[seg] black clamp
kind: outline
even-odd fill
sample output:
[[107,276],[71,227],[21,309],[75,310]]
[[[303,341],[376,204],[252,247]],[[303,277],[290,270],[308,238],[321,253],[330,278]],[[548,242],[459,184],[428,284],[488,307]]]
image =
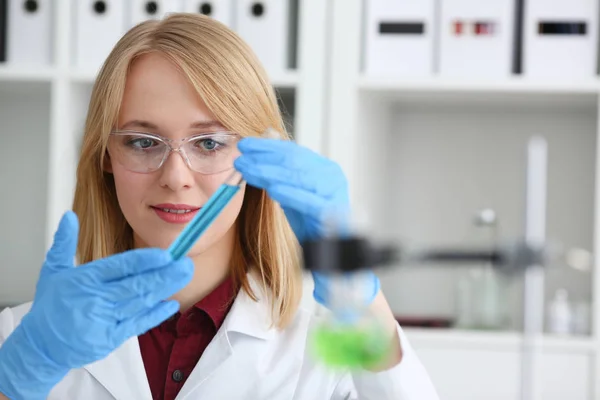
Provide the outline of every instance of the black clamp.
[[303,259],[305,269],[320,272],[351,272],[391,263],[398,260],[398,254],[395,248],[391,246],[375,246],[367,238],[359,236],[350,236],[348,237],[326,237],[318,239],[305,241],[302,245]]

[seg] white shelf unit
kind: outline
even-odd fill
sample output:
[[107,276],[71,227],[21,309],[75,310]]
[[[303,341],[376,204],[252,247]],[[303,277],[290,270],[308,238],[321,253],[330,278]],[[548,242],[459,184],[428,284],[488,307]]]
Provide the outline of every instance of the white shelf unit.
[[471,94],[518,94],[526,95],[531,94],[566,95],[570,94],[574,95],[597,94],[600,90],[600,79],[594,79],[563,81],[559,80],[523,78],[518,76],[514,76],[501,79],[490,79],[476,78],[472,79],[460,78],[453,79],[436,77],[426,78],[416,78],[394,79],[365,76],[361,74],[357,80],[358,88],[365,91],[393,94],[400,94],[412,91],[422,93],[440,94],[445,93],[456,94],[460,93]]
[[[441,398],[452,400],[457,399],[466,400],[485,399],[496,400],[519,399],[522,338],[516,333],[473,332],[452,330],[438,330],[406,329],[407,336],[427,369],[440,393]],[[594,389],[596,379],[594,365],[596,357],[596,344],[590,339],[546,337],[538,339],[537,348],[540,353],[537,374],[540,384],[540,399],[547,400],[572,399],[582,400],[597,399]]]
[[[23,66],[7,63],[0,66],[0,117],[3,121],[4,133],[0,138],[0,148],[3,156],[0,162],[0,181],[6,187],[1,200],[0,223],[0,306],[18,304],[32,299],[40,267],[46,252],[51,244],[59,220],[65,210],[70,209],[75,185],[75,172],[86,113],[96,71],[79,69],[73,65],[73,39],[76,33],[73,15],[73,0],[54,0],[53,5],[53,63],[49,66]],[[297,0],[296,67],[279,76],[271,76],[272,83],[278,92],[288,124],[298,142],[316,151],[322,151],[324,127],[324,92],[326,65],[327,3],[320,0]],[[26,210],[22,214],[15,210]]]
[[0,79],[4,82],[22,82],[26,83],[31,82],[51,82],[57,75],[56,69],[48,67],[49,68],[34,68],[28,67],[22,68],[8,65],[10,66],[0,66]]
[[[348,176],[354,210],[368,216],[372,234],[381,239],[406,245],[443,246],[488,245],[491,239],[473,227],[472,220],[476,211],[491,206],[498,214],[500,239],[515,239],[524,235],[525,213],[526,146],[530,136],[541,135],[547,139],[549,153],[548,176],[547,237],[563,244],[595,251],[600,248],[599,190],[600,186],[600,149],[598,140],[600,120],[600,79],[527,79],[516,76],[503,79],[422,77],[416,78],[379,78],[362,74],[364,0],[333,0],[332,16],[326,154],[341,164]],[[500,332],[466,331],[454,329],[407,329],[408,335],[433,377],[442,398],[449,400],[490,399],[515,400],[519,398],[520,376],[523,279],[511,276],[505,283],[504,299],[511,320],[506,329]],[[590,274],[576,271],[557,264],[548,269],[545,278],[545,305],[558,287],[566,287],[572,298],[591,302],[591,332],[587,335],[559,339],[543,333],[536,341],[541,356],[535,372],[541,399],[600,399],[600,323],[596,317],[599,312],[600,279],[595,266]],[[455,315],[456,285],[465,270],[438,265],[379,269],[383,291],[398,317],[431,317],[452,319]]]
[[[590,250],[594,249],[596,203],[595,199],[598,120],[598,90],[560,91],[530,89],[484,90],[474,85],[456,86],[451,89],[442,84],[436,90],[433,85],[411,86],[401,90],[393,83],[389,89],[355,86],[355,110],[345,115],[358,115],[357,121],[339,121],[338,124],[353,124],[353,128],[329,128],[331,136],[343,132],[345,146],[340,146],[342,136],[332,140],[331,155],[346,164],[357,208],[368,211],[378,234],[385,238],[420,245],[486,245],[490,239],[472,226],[471,219],[477,210],[488,207],[495,209],[499,215],[501,240],[524,236],[525,162],[527,140],[533,135],[544,135],[549,143],[549,166],[547,231],[549,239]],[[454,309],[454,290],[460,271],[440,266],[430,266],[410,269],[397,269],[389,274],[389,296],[398,313],[437,316],[452,316]],[[546,275],[547,298],[562,285],[583,300],[593,301],[595,291],[590,274],[555,266]],[[520,329],[520,283],[517,279],[511,289],[513,328]]]
[[51,119],[51,111],[52,81],[46,77],[34,77],[28,80],[22,76],[16,81],[13,76],[9,79],[0,79],[0,119],[2,123],[2,133],[0,137],[0,181],[3,185],[0,215],[0,253],[2,269],[0,280],[0,303],[9,301],[11,296],[18,297],[20,293],[12,288],[25,288],[27,297],[31,295],[33,276],[39,269],[44,255],[44,245],[46,238],[46,221],[47,217],[46,202],[48,186],[47,176],[49,155],[48,151],[49,141],[48,129]]

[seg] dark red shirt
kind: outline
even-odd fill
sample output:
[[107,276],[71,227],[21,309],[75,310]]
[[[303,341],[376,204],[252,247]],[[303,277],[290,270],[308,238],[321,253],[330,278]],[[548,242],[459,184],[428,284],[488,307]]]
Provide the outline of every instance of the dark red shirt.
[[206,297],[182,314],[178,313],[165,322],[142,335],[138,339],[147,377],[154,400],[174,400],[181,389],[208,345],[211,341],[222,324],[230,308],[234,294],[233,285],[231,279],[226,279]]

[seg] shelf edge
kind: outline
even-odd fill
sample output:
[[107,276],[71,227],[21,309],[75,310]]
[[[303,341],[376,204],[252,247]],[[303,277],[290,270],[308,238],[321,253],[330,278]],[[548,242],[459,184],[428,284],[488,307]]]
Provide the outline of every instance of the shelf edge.
[[388,79],[381,77],[376,78],[365,76],[360,76],[357,82],[357,88],[364,91],[377,92],[420,92],[429,93],[433,92],[492,93],[571,94],[578,94],[587,95],[600,93],[600,79],[595,79],[571,81],[542,80],[527,78],[481,79],[421,78]]
[[[523,343],[521,332],[484,332],[449,329],[437,329],[433,330],[414,328],[404,328],[406,335],[415,347],[445,349],[443,348],[473,350],[481,349],[506,350],[520,350]],[[581,336],[563,337],[544,334],[536,339],[536,345],[547,351],[573,351],[586,353],[595,352],[598,347],[593,337],[589,336]]]

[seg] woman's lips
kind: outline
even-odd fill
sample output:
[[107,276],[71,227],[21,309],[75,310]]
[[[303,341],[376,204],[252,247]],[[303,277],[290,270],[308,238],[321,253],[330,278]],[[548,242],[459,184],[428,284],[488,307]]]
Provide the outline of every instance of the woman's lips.
[[158,204],[151,207],[158,216],[164,221],[168,223],[177,224],[184,224],[190,222],[194,217],[197,213],[200,208],[198,207],[185,204],[178,204],[164,203],[162,204]]

